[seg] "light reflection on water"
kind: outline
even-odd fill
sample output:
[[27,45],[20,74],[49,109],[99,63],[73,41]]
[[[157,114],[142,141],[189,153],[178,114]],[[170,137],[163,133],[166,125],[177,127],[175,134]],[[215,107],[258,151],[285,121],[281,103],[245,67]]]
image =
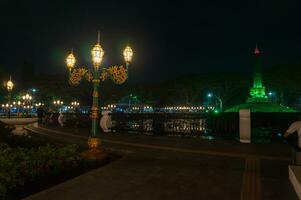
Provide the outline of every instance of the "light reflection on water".
[[[188,119],[190,120],[182,119],[172,119],[170,120],[166,120],[163,124],[165,133],[166,132],[179,132],[186,133],[194,131],[197,132],[202,132],[206,130],[205,125],[205,120],[201,119],[196,120]],[[152,119],[147,119],[149,120],[142,120],[142,122],[139,120],[131,121],[126,125],[128,125],[130,129],[134,129],[146,131],[153,131],[154,129],[154,123]]]
[[170,119],[164,120],[164,122],[157,124],[159,122],[152,119],[146,119],[144,120],[132,120],[128,122],[127,123],[127,127],[132,131],[138,131],[144,134],[149,135],[153,135],[153,133],[159,125],[162,132],[165,132],[167,136],[179,136],[179,137],[188,135],[191,136],[196,136],[194,137],[202,136],[203,139],[207,139],[211,140],[215,138],[211,136],[207,133],[206,126],[206,120],[204,119]]

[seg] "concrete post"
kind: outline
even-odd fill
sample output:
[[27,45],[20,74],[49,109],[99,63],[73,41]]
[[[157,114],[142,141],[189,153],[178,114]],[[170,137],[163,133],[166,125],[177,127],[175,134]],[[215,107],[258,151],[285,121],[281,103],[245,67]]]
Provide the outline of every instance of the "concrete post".
[[239,112],[239,124],[240,138],[240,142],[243,143],[251,143],[251,122],[250,113],[250,109],[241,109]]

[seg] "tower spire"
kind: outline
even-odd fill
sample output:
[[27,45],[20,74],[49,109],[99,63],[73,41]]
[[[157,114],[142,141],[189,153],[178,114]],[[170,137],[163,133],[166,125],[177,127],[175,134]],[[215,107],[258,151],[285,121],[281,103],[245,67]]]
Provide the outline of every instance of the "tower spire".
[[260,53],[260,51],[257,44],[256,45],[254,52],[255,55],[259,55]]

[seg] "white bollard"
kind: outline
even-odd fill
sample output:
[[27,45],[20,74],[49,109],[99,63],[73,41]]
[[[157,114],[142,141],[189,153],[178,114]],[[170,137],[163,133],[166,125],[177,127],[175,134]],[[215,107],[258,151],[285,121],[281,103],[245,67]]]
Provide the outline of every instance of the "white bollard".
[[250,109],[241,109],[239,112],[239,124],[240,138],[240,142],[243,143],[251,143],[251,122],[250,113],[251,115]]

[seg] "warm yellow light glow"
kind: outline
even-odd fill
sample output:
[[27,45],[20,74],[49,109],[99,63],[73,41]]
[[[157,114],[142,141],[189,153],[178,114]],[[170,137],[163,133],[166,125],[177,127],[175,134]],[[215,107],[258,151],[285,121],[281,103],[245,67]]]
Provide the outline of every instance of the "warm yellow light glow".
[[100,44],[98,42],[93,48],[91,51],[92,60],[94,65],[94,66],[98,68],[101,64],[103,56],[104,56],[104,52]]
[[66,63],[67,67],[70,71],[74,68],[76,61],[76,59],[74,55],[72,54],[74,53],[70,53],[67,57],[66,59]]
[[75,106],[79,106],[80,103],[76,101],[74,101],[70,103],[72,104],[70,105]]
[[32,96],[31,96],[28,94],[24,95],[22,97],[23,100],[32,100]]
[[14,86],[13,82],[10,80],[8,82],[7,80],[6,87],[7,85],[7,90],[9,91],[13,91],[12,90]]
[[133,53],[133,52],[130,46],[126,46],[125,50],[123,52],[124,58],[126,63],[130,63],[132,61]]

